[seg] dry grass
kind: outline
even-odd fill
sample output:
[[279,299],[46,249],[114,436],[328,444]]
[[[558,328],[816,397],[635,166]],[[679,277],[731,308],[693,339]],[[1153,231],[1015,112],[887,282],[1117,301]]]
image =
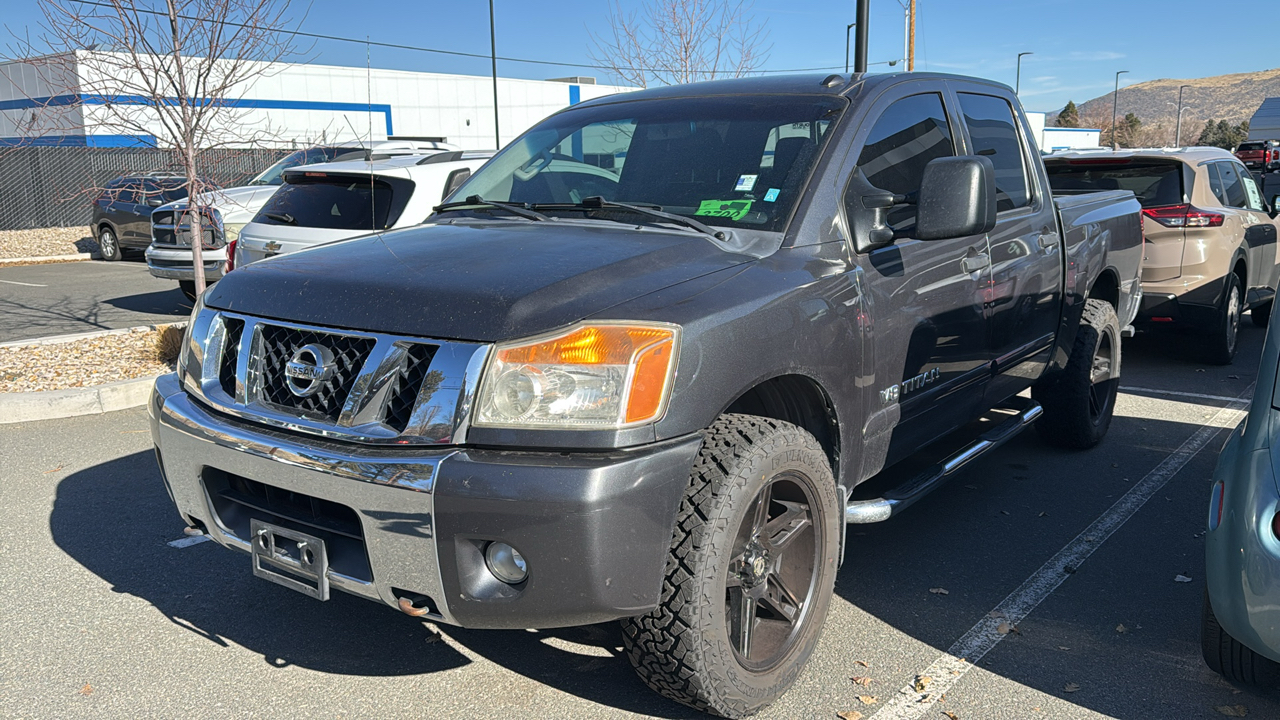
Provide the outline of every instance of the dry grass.
[[180,353],[185,332],[184,328],[173,325],[162,326],[156,331],[153,346],[156,361],[171,365],[176,363]]

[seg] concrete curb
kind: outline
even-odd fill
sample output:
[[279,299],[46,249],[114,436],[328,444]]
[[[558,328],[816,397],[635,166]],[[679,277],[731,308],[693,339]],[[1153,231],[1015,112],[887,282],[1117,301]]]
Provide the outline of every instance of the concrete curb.
[[43,264],[47,264],[65,262],[76,262],[92,260],[97,257],[97,253],[78,253],[80,254],[18,258],[0,259],[0,267],[12,265]]
[[76,388],[63,390],[17,393],[0,393],[0,425],[41,420],[56,419],[110,412],[146,405],[157,375],[86,388]]
[[0,348],[6,348],[20,346],[35,346],[68,343],[79,340],[121,334],[158,330],[165,327],[176,326],[184,329],[189,322],[184,320],[176,322],[94,331],[11,341],[0,343]]

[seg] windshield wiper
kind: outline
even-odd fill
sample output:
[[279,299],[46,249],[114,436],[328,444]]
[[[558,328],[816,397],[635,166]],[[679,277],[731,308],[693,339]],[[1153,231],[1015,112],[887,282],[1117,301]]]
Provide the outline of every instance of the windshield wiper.
[[705,234],[711,235],[718,240],[724,240],[726,236],[724,232],[688,217],[662,211],[659,205],[641,205],[611,201],[599,196],[590,196],[577,203],[552,203],[531,205],[533,209],[554,210],[586,210],[619,209],[676,223]]
[[433,208],[434,212],[443,212],[451,210],[477,206],[499,208],[533,221],[543,221],[552,219],[547,216],[534,211],[528,203],[518,203],[483,199],[478,195],[472,195],[461,201],[442,204]]
[[296,218],[287,213],[279,213],[267,212],[263,215],[270,219],[275,220],[290,225],[296,225],[297,223]]

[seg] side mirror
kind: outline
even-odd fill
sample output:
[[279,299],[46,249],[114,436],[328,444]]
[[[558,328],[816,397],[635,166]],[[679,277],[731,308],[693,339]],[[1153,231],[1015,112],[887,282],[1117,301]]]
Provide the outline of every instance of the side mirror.
[[158,196],[150,196],[146,198],[145,204],[153,208],[159,207],[165,203],[165,201],[162,197]]
[[929,162],[924,169],[921,187],[918,195],[915,237],[921,240],[936,240],[982,234],[991,231],[996,225],[996,192],[994,180],[994,166],[989,158],[982,156],[939,157]]
[[1280,195],[1276,195],[1271,198],[1269,214],[1273,219],[1277,217],[1277,214],[1280,214]]

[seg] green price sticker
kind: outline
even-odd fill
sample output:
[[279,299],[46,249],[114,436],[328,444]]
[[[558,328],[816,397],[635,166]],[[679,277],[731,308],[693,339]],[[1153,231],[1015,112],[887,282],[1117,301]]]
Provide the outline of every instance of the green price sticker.
[[694,215],[705,216],[726,217],[736,221],[741,220],[751,210],[753,200],[703,200]]

